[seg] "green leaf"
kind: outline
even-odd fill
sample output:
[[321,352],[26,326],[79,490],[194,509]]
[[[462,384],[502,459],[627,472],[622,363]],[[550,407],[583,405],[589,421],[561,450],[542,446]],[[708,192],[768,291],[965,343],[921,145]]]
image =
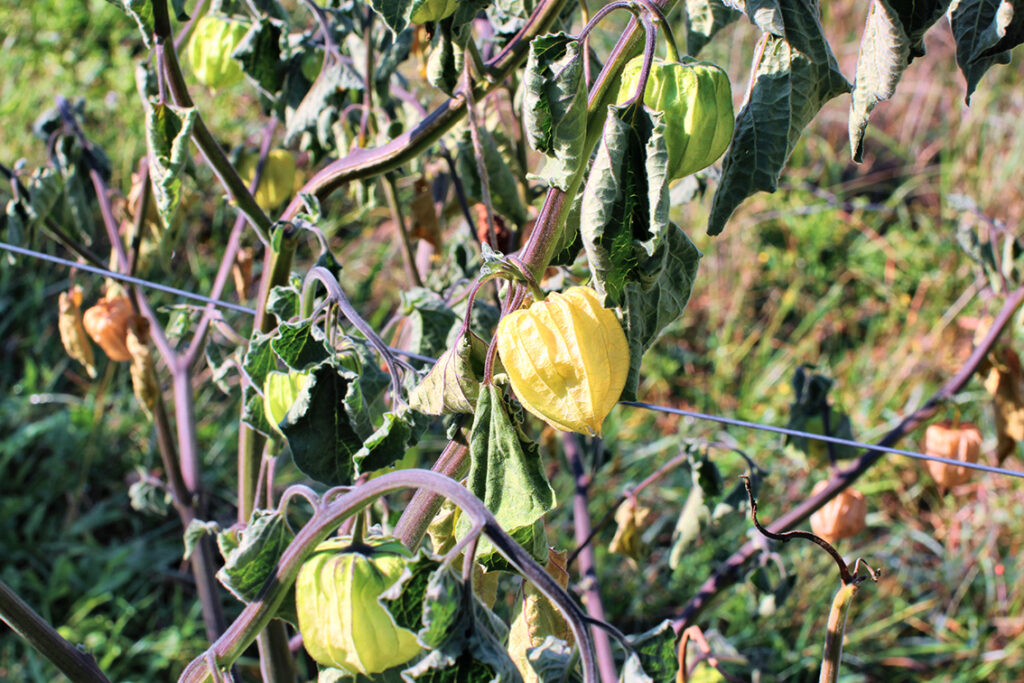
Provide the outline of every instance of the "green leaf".
[[218,544],[226,564],[217,572],[217,579],[241,601],[248,603],[257,599],[267,579],[275,574],[280,557],[295,536],[282,515],[275,510],[255,510],[247,525],[239,531],[227,530],[218,534]]
[[994,64],[1010,64],[1010,50],[1024,41],[1024,3],[1020,0],[959,0],[952,9],[950,22],[957,48],[957,63],[967,82],[966,102],[970,104],[970,98],[985,72]]
[[[469,439],[470,469],[466,487],[484,502],[503,528],[512,533],[524,528],[532,529],[535,523],[554,507],[555,496],[544,472],[537,444],[527,440],[510,420],[498,390],[492,383],[479,396]],[[478,551],[477,559],[482,563],[497,551],[489,541],[482,539]],[[461,515],[457,527],[457,536],[464,537],[471,525],[466,517]],[[548,560],[545,547],[540,561]],[[526,549],[536,554],[537,547]]]
[[700,51],[712,38],[718,31],[734,21],[739,17],[739,13],[721,0],[685,0],[686,28],[686,53],[692,56],[697,56]]
[[[111,4],[119,8],[133,19],[141,32],[145,46],[151,48],[154,41],[154,22],[152,5],[150,0],[106,0]],[[184,12],[184,0],[172,0],[174,7],[179,19]]]
[[[499,150],[493,134],[484,127],[478,129],[484,163],[484,168],[488,177],[493,210],[511,221],[512,228],[516,229],[529,221],[530,217],[517,192],[519,184],[512,170]],[[482,201],[483,191],[476,156],[469,131],[467,130],[458,144],[457,171],[462,181],[467,198],[473,201]]]
[[407,316],[409,324],[405,347],[412,352],[436,358],[448,347],[448,337],[453,327],[460,324],[459,318],[446,304],[438,294],[422,288],[415,288],[401,293],[401,312]]
[[849,120],[849,130],[851,153],[855,161],[861,161],[863,154],[863,140],[870,114],[878,102],[891,98],[904,72],[912,60],[925,54],[923,35],[943,15],[950,4],[950,0],[872,0],[860,46]]
[[[780,37],[784,35],[785,31],[780,4],[792,1],[790,0],[723,0],[725,5],[735,10],[746,14],[752,23],[762,31]],[[809,6],[804,11],[810,11]]]
[[650,681],[654,683],[675,680],[678,664],[676,645],[676,636],[670,620],[665,620],[658,626],[640,635],[629,638],[634,651],[627,660],[620,679],[624,683],[635,683],[641,681]]
[[287,322],[280,324],[271,342],[271,347],[277,356],[289,367],[300,372],[306,370],[309,366],[321,363],[333,355],[325,340],[323,331],[309,320],[293,323]]
[[346,371],[339,371],[331,361],[326,361],[314,369],[310,381],[279,426],[287,439],[296,466],[309,477],[326,485],[346,485],[351,483],[356,471],[354,457],[363,446],[362,430],[352,405],[362,405],[356,374]]
[[298,289],[294,286],[278,286],[273,288],[268,297],[265,310],[275,316],[280,324],[289,320],[293,317],[299,314],[300,296]]
[[378,14],[395,35],[406,28],[410,20],[410,16],[414,0],[370,0],[369,4]]
[[775,192],[780,175],[803,130],[827,101],[850,90],[850,86],[840,71],[833,53],[824,36],[817,14],[817,4],[798,0],[780,0],[786,37],[764,34],[755,52],[753,81],[745,105],[738,115],[733,140],[723,163],[722,178],[713,199],[708,226],[708,235],[719,235],[733,211],[748,197],[758,191]]
[[579,42],[563,33],[536,37],[531,43],[526,70],[523,76],[523,113],[524,125],[531,147],[546,156],[546,167],[535,178],[564,191],[568,190],[570,179],[581,161],[586,134],[587,108],[587,93]]
[[431,46],[427,63],[427,79],[430,84],[449,95],[453,95],[458,86],[458,82],[464,66],[464,52],[467,40],[472,38],[467,31],[461,31],[453,28],[452,17],[438,23],[431,41]]
[[453,347],[444,352],[421,382],[409,393],[409,406],[427,415],[439,415],[447,413],[473,413],[477,402],[487,349],[487,344],[473,332],[467,331]]
[[[829,405],[828,394],[833,384],[832,380],[822,374],[808,372],[808,366],[800,366],[795,372],[792,384],[794,391],[794,399],[790,406],[790,413],[787,428],[812,433],[826,435],[853,440],[852,426],[849,416],[844,412]],[[831,453],[837,458],[850,458],[857,455],[858,450],[851,446],[839,444],[830,444],[805,437],[786,436],[786,444],[799,449],[812,460],[811,465],[818,465],[826,461]],[[828,414],[828,430],[826,430],[825,418]]]
[[418,634],[419,642],[431,650],[426,657],[401,673],[407,682],[419,681],[460,683],[464,682],[483,683],[499,682],[522,683],[522,678],[503,645],[508,632],[503,622],[473,595],[466,595],[467,588],[448,567],[442,566],[431,575],[424,593],[423,610],[423,627]]
[[181,182],[180,175],[187,160],[191,132],[197,113],[194,108],[180,108],[165,104],[147,103],[146,129],[149,152],[149,170],[158,208],[165,225],[170,225],[181,198]]
[[384,422],[365,441],[362,447],[353,457],[357,470],[361,474],[372,472],[388,467],[400,460],[409,446],[414,444],[417,439],[418,433],[404,412],[388,412],[384,414]]
[[441,563],[420,548],[413,560],[405,564],[403,572],[395,583],[380,595],[380,602],[391,615],[398,626],[416,632],[423,628],[423,601],[432,575],[441,567]]
[[623,394],[623,400],[635,399],[643,355],[664,329],[681,315],[689,299],[701,254],[681,229],[668,222],[667,156],[662,115],[645,108],[639,102],[628,106],[610,106],[602,137],[582,198],[580,232],[597,291],[604,295],[604,304],[621,308],[623,325],[630,348],[630,368]]
[[233,52],[231,56],[240,62],[244,72],[268,94],[272,95],[278,92],[283,84],[284,74],[284,65],[281,58],[280,38],[282,32],[278,22],[264,17],[254,23]]
[[641,262],[652,256],[662,242],[668,225],[667,162],[663,116],[638,102],[627,106],[609,106],[601,140],[583,193],[580,230],[597,290],[605,295],[605,305],[618,306],[623,305],[625,284],[643,269]]
[[630,346],[630,368],[621,400],[634,400],[639,382],[639,371],[643,353],[653,345],[663,330],[681,316],[688,302],[702,255],[686,234],[677,225],[669,224],[665,237],[657,251],[642,264],[644,270],[637,272],[637,278],[626,283],[625,302],[622,308],[624,329]]
[[544,640],[541,644],[528,650],[528,660],[539,683],[577,683],[582,681],[582,677],[576,669],[573,654],[574,648],[564,641],[549,635]]
[[183,560],[188,561],[191,557],[197,545],[202,538],[209,535],[218,535],[222,530],[219,524],[214,521],[204,521],[196,519],[192,519],[185,530],[183,539],[185,548]]
[[274,431],[265,413],[261,391],[268,373],[277,370],[277,357],[272,348],[272,335],[258,333],[254,333],[244,358],[242,368],[250,383],[245,386],[243,393],[243,400],[245,407],[242,418],[245,423],[266,436],[271,437]]

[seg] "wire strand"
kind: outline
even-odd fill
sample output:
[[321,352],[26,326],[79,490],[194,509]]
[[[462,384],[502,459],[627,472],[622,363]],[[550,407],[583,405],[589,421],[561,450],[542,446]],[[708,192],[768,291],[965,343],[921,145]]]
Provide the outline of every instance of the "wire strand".
[[921,460],[925,460],[1019,478],[1024,478],[1024,472],[993,466],[950,459],[899,448],[869,444],[857,441],[807,432],[693,411],[634,401],[621,401],[620,404],[654,411],[683,416],[735,426],[780,434],[790,436],[794,436],[872,451],[891,453]]
[[39,252],[6,243],[0,241],[0,248],[14,253],[52,262],[136,285],[213,305],[249,314],[255,316],[255,310],[241,305],[207,297],[202,295],[135,277]]
[[[750,429],[803,438],[861,449],[894,454],[925,461],[931,461],[1006,476],[1024,479],[1024,472],[983,464],[960,461],[893,447],[888,447],[781,427],[637,401],[620,401],[622,405]],[[207,297],[187,291],[62,258],[1,242],[0,248],[15,253],[44,260],[183,297],[253,315],[256,311],[244,306]],[[391,348],[392,352],[425,363],[433,363],[437,360],[417,353]]]

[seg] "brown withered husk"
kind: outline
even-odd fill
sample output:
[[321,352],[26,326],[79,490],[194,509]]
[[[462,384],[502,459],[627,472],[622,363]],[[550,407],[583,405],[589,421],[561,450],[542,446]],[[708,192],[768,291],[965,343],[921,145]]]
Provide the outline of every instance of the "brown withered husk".
[[134,394],[148,417],[152,418],[160,395],[160,389],[155,370],[149,338],[149,322],[141,316],[133,316],[132,320],[128,327],[126,338],[126,346],[131,356],[130,370]]
[[76,285],[67,292],[59,293],[59,312],[58,327],[62,343],[69,356],[84,366],[90,378],[96,378],[96,372],[93,351],[83,324],[81,306],[83,295],[81,287]]
[[[844,490],[813,514],[810,519],[812,532],[831,543],[854,536],[864,530],[867,509],[865,497],[858,491],[849,488]],[[816,484],[812,491],[812,496],[828,486],[828,481],[821,481]]]
[[131,360],[131,355],[126,345],[126,341],[128,325],[133,313],[130,301],[125,295],[113,295],[109,293],[85,312],[83,318],[84,329],[88,334],[103,350],[112,361],[127,362]]

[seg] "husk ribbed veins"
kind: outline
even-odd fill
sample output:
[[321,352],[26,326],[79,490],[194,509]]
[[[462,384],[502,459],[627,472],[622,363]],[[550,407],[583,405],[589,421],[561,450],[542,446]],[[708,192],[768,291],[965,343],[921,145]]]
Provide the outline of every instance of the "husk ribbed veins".
[[620,397],[628,371],[629,352],[624,333],[614,313],[602,307],[596,291],[585,287],[572,287],[563,294],[554,293],[527,309],[514,312],[502,319],[497,329],[498,351],[515,393],[526,409],[557,429],[588,434],[600,434],[602,422]]
[[393,541],[376,547],[372,555],[345,551],[345,543],[336,539],[320,545],[315,553],[301,568],[296,581],[296,604],[300,629],[308,654],[321,665],[334,667],[353,674],[374,674],[404,663],[416,655],[421,649],[413,632],[397,626],[376,598],[399,578],[407,560],[403,545]]

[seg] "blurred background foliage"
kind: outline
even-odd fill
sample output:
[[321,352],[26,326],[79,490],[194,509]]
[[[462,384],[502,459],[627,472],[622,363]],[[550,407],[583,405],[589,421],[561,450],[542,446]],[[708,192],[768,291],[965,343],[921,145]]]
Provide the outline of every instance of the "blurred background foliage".
[[[864,164],[851,164],[846,139],[847,97],[829,103],[803,137],[777,195],[757,195],[744,205],[721,238],[703,236],[710,196],[675,208],[673,216],[705,253],[689,309],[645,360],[642,400],[785,426],[792,397],[791,377],[800,365],[813,364],[836,380],[830,399],[848,413],[857,439],[875,440],[923,401],[966,359],[978,320],[999,306],[970,261],[955,245],[957,226],[997,221],[1017,230],[1024,214],[1024,98],[1019,61],[988,73],[967,109],[948,26],[943,21],[927,34],[927,57],[912,62],[892,102],[881,103],[871,120]],[[69,285],[66,270],[2,256],[0,296],[0,576],[64,634],[89,648],[113,681],[169,681],[205,646],[201,617],[184,564],[179,523],[162,508],[160,491],[131,486],[159,468],[152,435],[133,401],[126,367],[101,366],[99,381],[87,382],[57,344],[57,293]],[[982,475],[942,497],[918,463],[891,455],[857,485],[869,500],[868,530],[838,545],[845,557],[863,557],[884,571],[880,583],[864,586],[850,616],[843,681],[1020,681],[1024,676],[1024,489],[1020,481]],[[131,21],[104,0],[6,1],[0,66],[0,161],[9,166],[24,158],[30,168],[45,163],[45,144],[31,135],[31,123],[57,93],[86,100],[84,129],[112,160],[114,185],[125,193],[144,142],[133,72],[143,50]],[[701,626],[736,650],[726,666],[742,679],[816,681],[829,600],[839,584],[831,561],[813,547],[790,542],[745,582],[726,592],[701,618]],[[768,521],[808,494],[829,465],[804,458],[772,436],[619,406],[605,428],[605,444],[584,444],[596,471],[591,512],[600,520],[626,488],[639,482],[696,437],[733,443],[769,472],[760,489],[761,516]],[[738,514],[707,530],[672,569],[672,533],[692,485],[685,466],[640,496],[658,514],[642,534],[653,551],[639,566],[607,551],[613,527],[598,534],[598,563],[605,586],[630,599],[607,600],[608,618],[627,632],[638,632],[677,611],[720,561],[749,536],[749,524]],[[346,265],[347,285],[370,321],[380,325],[397,303],[402,264],[381,223],[340,228],[331,244]],[[219,391],[206,373],[196,407],[214,518],[232,508],[237,401]],[[191,231],[159,271],[166,282],[208,288],[218,247],[233,215],[220,198],[197,190],[215,183],[199,169]],[[251,140],[262,124],[238,115],[254,104],[244,85],[214,94],[197,91],[199,106],[228,147]],[[824,4],[822,20],[844,72],[852,76],[865,5],[843,0]],[[700,55],[728,68],[739,100],[756,38],[753,27],[738,21]],[[0,631],[0,680],[55,681],[57,673],[8,630]],[[572,547],[571,484],[555,443],[549,462],[561,502],[549,528],[562,547]],[[980,381],[959,397],[962,418],[980,423],[990,452],[996,429]],[[726,450],[711,450],[729,488],[746,463]],[[99,296],[102,282],[79,275],[89,301]],[[953,194],[970,199],[970,212],[948,200]],[[1019,451],[1006,465],[1021,469]],[[901,445],[918,448],[919,433]]]

